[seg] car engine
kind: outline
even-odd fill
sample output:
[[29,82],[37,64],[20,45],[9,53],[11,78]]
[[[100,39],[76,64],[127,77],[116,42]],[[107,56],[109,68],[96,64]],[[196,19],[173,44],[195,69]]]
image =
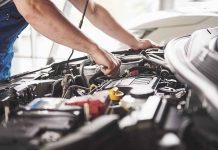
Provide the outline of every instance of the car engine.
[[46,150],[63,150],[74,149],[83,150],[87,149],[92,150],[97,150],[101,149],[108,150],[124,149],[129,150],[137,149],[162,150],[213,150],[217,149],[218,143],[218,92],[217,88],[218,82],[218,72],[217,68],[218,54],[218,28],[212,28],[196,31],[192,35],[177,38],[170,41],[165,47],[145,49],[139,51],[127,50],[113,52],[114,55],[120,59],[122,63],[119,71],[111,76],[105,76],[100,70],[101,66],[96,65],[94,61],[88,56],[78,58],[53,64],[41,69],[16,75],[5,81],[1,81],[0,86],[0,113],[1,117],[0,136],[0,150],[33,150],[37,149]]

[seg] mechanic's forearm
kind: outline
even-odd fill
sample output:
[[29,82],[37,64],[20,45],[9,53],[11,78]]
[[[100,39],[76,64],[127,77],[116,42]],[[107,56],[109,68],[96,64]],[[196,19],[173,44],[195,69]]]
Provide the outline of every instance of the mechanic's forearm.
[[31,26],[33,26],[36,30],[50,39],[55,41],[56,42],[75,49],[91,54],[91,53],[95,53],[95,50],[99,51],[95,43],[93,42],[82,33],[67,20],[58,10],[54,5],[53,3],[48,0],[14,0],[14,2],[19,11]]
[[95,9],[94,13],[88,14],[87,16],[91,23],[93,24],[107,34],[120,41],[121,42],[126,44],[133,48],[136,47],[137,47],[137,41],[135,37],[126,30],[111,16],[107,10],[100,5],[99,4],[95,4]]

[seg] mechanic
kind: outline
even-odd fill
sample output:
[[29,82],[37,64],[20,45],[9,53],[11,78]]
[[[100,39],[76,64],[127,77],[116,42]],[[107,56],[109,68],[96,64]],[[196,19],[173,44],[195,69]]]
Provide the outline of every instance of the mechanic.
[[[66,46],[86,53],[90,55],[98,65],[104,66],[101,69],[105,75],[109,75],[118,70],[120,65],[120,61],[110,53],[100,47],[66,19],[56,7],[50,0],[0,0],[0,81],[10,77],[10,73],[11,63],[13,56],[13,45],[17,37],[28,24],[28,23],[40,33],[52,40],[58,43]],[[155,43],[149,40],[138,39],[131,34],[118,24],[105,8],[91,0],[89,2],[86,16],[91,23],[104,32],[110,36],[116,39],[132,48],[136,50],[141,49],[145,49],[151,47],[156,47]],[[86,0],[69,0],[76,8],[82,12],[85,6]]]

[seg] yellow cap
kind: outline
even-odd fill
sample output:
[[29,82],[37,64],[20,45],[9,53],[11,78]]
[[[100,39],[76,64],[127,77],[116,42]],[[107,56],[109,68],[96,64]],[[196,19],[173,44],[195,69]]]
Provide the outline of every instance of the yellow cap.
[[109,90],[109,96],[111,101],[119,101],[124,95],[125,94],[118,89],[120,88],[115,87]]

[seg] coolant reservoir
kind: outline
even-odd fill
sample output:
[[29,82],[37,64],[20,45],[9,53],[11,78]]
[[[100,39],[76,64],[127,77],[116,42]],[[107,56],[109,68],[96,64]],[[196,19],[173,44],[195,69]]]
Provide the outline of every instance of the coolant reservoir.
[[84,69],[84,74],[87,80],[91,80],[89,79],[100,70],[99,66],[97,65],[93,65],[89,66],[85,66]]

